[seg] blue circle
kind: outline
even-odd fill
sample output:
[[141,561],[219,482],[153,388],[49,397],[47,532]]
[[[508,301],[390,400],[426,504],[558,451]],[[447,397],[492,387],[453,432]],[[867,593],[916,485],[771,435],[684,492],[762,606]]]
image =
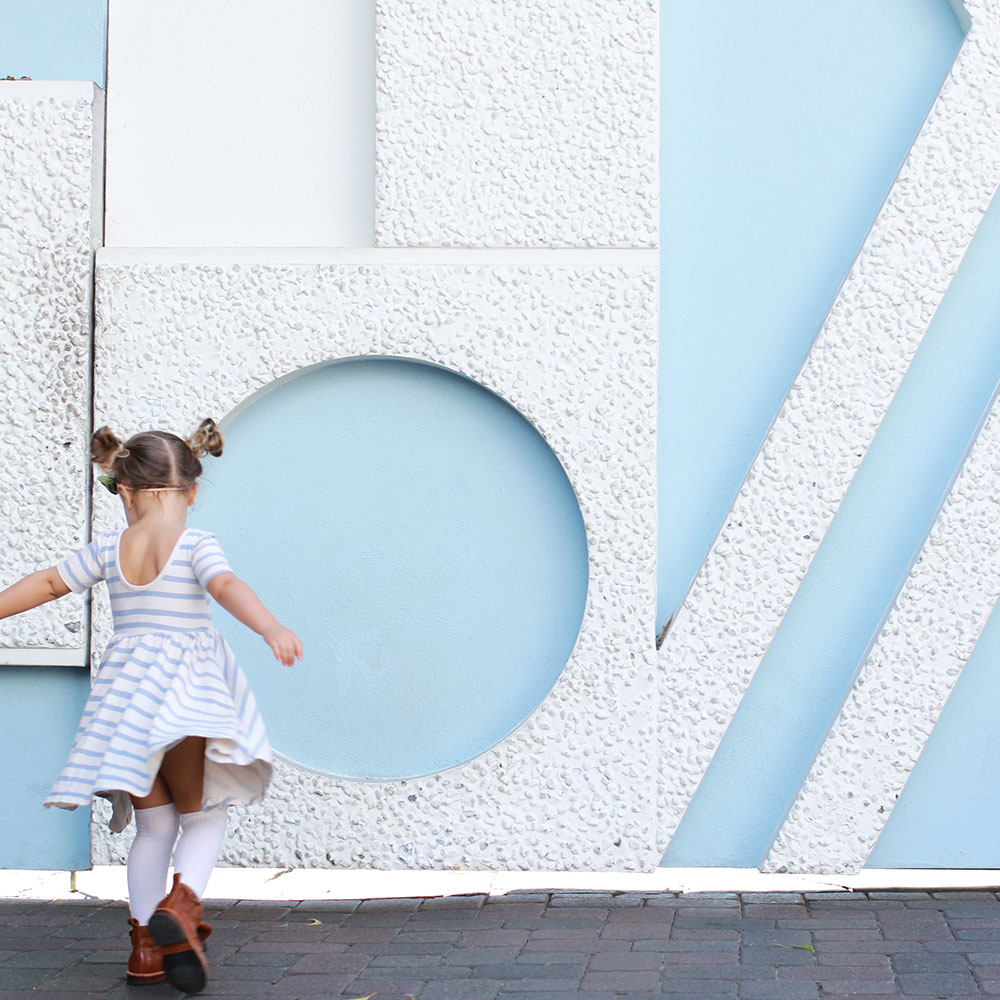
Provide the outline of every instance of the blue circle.
[[481,386],[450,371],[422,363],[382,358],[362,358],[325,365],[282,383],[238,412],[225,427],[225,456],[207,460],[192,525],[215,531],[236,573],[253,587],[272,614],[302,637],[306,657],[291,670],[277,663],[262,640],[216,607],[215,618],[251,681],[275,749],[301,765],[351,780],[391,780],[436,773],[480,755],[523,722],[551,689],[573,650],[584,610],[588,578],[585,530],[577,501],[563,468],[538,432],[514,408]]

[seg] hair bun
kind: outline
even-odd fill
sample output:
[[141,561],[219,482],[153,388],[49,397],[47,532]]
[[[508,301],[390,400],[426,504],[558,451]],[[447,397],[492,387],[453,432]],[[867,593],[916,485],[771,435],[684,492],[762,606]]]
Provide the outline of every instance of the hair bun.
[[91,460],[107,471],[112,468],[114,461],[122,449],[122,442],[107,426],[103,426],[92,434],[91,443]]
[[187,440],[188,446],[196,458],[200,458],[204,454],[209,454],[216,458],[222,455],[224,440],[216,425],[215,421],[211,418],[205,418],[194,433]]

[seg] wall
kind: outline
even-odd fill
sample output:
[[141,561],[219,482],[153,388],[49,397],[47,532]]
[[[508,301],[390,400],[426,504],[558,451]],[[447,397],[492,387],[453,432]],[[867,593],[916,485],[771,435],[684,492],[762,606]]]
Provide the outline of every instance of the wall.
[[5,0],[2,11],[3,29],[0,33],[0,76],[29,77],[34,80],[62,80],[93,81],[103,88],[105,84],[107,9],[107,0]]
[[[0,321],[0,362],[5,372],[5,414],[0,456],[8,473],[0,487],[0,508],[8,551],[4,562],[5,584],[82,546],[88,537],[90,513],[85,464],[90,430],[91,319],[94,247],[101,241],[103,92],[88,83],[0,83],[0,189],[7,211],[0,232],[0,297],[6,302]],[[89,605],[77,596],[0,623],[0,699],[5,715],[0,742],[6,763],[0,789],[5,806],[0,823],[0,866],[23,868],[83,867],[89,863],[86,814],[44,813],[40,804],[61,766],[89,688]]]
[[111,0],[109,15],[109,82],[106,246],[339,246],[372,245],[374,221],[374,12],[371,0],[297,0],[293,8],[279,0],[226,0],[150,3],[145,0]]

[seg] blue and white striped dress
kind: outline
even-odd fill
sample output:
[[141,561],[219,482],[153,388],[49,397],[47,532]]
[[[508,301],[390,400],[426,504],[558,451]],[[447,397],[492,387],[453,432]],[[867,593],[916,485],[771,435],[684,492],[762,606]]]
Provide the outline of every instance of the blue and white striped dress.
[[231,570],[213,533],[188,528],[182,533],[159,576],[140,587],[127,582],[122,573],[119,550],[122,530],[100,534],[87,547],[56,566],[60,576],[72,591],[81,593],[104,579],[108,586],[115,631],[102,659],[67,762],[45,803],[71,809],[88,804],[94,794],[111,799],[114,806],[110,826],[115,832],[125,828],[132,816],[129,795],[148,796],[164,753],[187,736],[207,737],[203,807],[253,804],[263,798],[272,773],[272,754],[253,694],[227,643],[213,627],[206,587],[215,576]]

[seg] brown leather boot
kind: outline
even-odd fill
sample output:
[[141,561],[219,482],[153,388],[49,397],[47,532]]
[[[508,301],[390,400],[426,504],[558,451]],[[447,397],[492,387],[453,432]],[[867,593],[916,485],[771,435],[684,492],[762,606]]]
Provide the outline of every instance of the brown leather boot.
[[157,907],[149,922],[149,932],[162,952],[164,977],[175,987],[190,994],[201,992],[209,976],[199,931],[204,926],[210,933],[210,928],[202,923],[202,905],[196,894],[186,885],[181,882],[181,873],[175,873],[172,890]]
[[150,935],[148,926],[140,926],[135,918],[128,918],[132,948],[127,967],[127,982],[134,985],[150,984],[164,981],[162,954]]

